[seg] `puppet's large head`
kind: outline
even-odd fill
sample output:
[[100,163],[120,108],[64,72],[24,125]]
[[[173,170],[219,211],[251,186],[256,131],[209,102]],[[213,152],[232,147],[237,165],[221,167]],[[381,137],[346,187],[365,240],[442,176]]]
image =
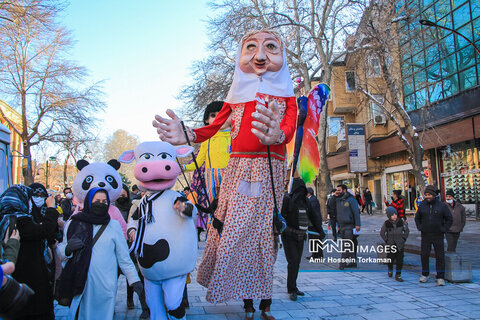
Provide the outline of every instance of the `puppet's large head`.
[[254,100],[258,93],[279,97],[293,97],[294,95],[292,79],[288,69],[285,46],[282,41],[280,35],[276,32],[269,29],[249,31],[241,40],[238,47],[233,81],[225,101],[230,104],[245,103]]
[[158,141],[153,142],[144,142],[140,144],[133,150],[126,151],[120,156],[119,161],[125,163],[131,163],[135,158],[136,162],[134,169],[134,174],[138,182],[139,188],[143,190],[158,191],[164,190],[173,187],[180,172],[180,167],[176,161],[176,157],[185,157],[193,152],[194,148],[189,146],[174,146],[166,142]]
[[122,180],[120,174],[116,171],[120,168],[120,164],[117,160],[113,159],[105,163],[96,162],[92,163],[82,159],[77,162],[77,168],[80,170],[73,183],[73,192],[76,197],[82,204],[89,190],[95,187],[103,188],[108,191],[110,201],[115,201],[120,196],[122,189]]
[[278,33],[271,30],[265,30],[257,30],[249,32],[242,38],[239,64],[240,70],[246,73],[253,73],[259,76],[263,76],[267,71],[276,72],[282,68],[284,59],[283,54],[283,47],[282,42]]

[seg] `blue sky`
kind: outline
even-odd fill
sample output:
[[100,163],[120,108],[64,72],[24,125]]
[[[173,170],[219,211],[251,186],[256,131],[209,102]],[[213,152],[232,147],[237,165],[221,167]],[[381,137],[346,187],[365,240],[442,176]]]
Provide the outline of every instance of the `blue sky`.
[[107,108],[105,112],[98,115],[103,121],[101,135],[105,137],[120,128],[138,136],[141,141],[158,139],[155,131],[151,124],[155,114],[165,114],[165,109],[179,107],[182,102],[174,99],[183,85],[190,83],[190,68],[193,61],[203,58],[207,53],[206,48],[208,41],[206,20],[209,14],[209,9],[204,0],[163,1],[147,0],[138,1],[112,0],[72,0],[69,7],[62,15],[64,25],[72,31],[76,43],[72,56],[81,65],[85,66],[90,71],[90,81],[105,80],[104,89]]

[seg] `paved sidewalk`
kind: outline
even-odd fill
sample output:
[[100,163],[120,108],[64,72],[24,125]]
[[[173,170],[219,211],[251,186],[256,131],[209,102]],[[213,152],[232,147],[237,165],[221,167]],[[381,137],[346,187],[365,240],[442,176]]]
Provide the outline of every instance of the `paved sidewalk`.
[[[478,266],[474,267],[474,278],[472,283],[452,284],[447,282],[445,287],[437,287],[432,274],[428,283],[422,284],[418,283],[420,256],[406,253],[406,261],[410,262],[402,274],[405,282],[401,283],[387,277],[386,266],[378,265],[370,272],[357,272],[348,268],[346,272],[339,271],[334,265],[325,265],[324,270],[313,272],[300,272],[298,280],[298,288],[306,293],[305,297],[300,297],[296,302],[290,301],[286,292],[286,262],[283,250],[281,248],[275,267],[274,290],[272,312],[277,319],[373,319],[377,320],[412,319],[480,319],[480,274]],[[195,271],[192,278],[193,282],[188,286],[190,307],[187,312],[187,319],[245,319],[241,301],[235,301],[214,305],[205,301],[206,289],[195,282]],[[132,310],[126,309],[126,299],[125,278],[121,275],[117,297],[115,319],[137,319],[141,312],[136,295],[136,308]],[[365,233],[375,233],[385,219],[381,214],[367,217],[362,216]],[[466,229],[469,233],[478,235],[480,231],[480,222],[469,222]],[[57,319],[64,319],[68,309],[56,306]],[[480,239],[476,238],[473,248],[470,240],[463,243],[479,253]],[[199,263],[205,242],[200,242]],[[413,220],[410,224],[415,239],[415,229]],[[260,319],[260,312],[256,311],[254,319]],[[462,235],[458,245],[462,246]],[[362,235],[358,241],[362,245]],[[254,301],[257,309],[259,301]],[[304,256],[309,254],[304,251]]]

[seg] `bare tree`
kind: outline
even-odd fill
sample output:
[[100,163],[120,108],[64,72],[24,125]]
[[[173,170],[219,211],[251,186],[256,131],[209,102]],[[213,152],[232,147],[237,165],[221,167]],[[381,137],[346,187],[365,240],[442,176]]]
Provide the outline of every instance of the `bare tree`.
[[382,78],[384,82],[381,86],[381,90],[385,93],[384,99],[385,103],[372,94],[371,89],[378,90],[374,82],[369,82],[370,89],[361,85],[357,88],[369,99],[382,109],[387,118],[393,123],[396,133],[408,154],[408,159],[412,166],[412,172],[422,193],[427,182],[422,164],[424,152],[420,137],[402,101],[402,93],[403,79],[400,72],[400,50],[412,50],[408,47],[399,49],[400,39],[403,35],[398,30],[398,21],[407,20],[410,13],[397,7],[397,2],[392,0],[372,2],[366,11],[358,31],[356,46],[359,50],[359,54],[363,54],[363,61],[368,57],[374,57],[378,59]]
[[[129,134],[127,131],[120,129],[116,131],[106,140],[104,150],[104,161],[108,161],[111,159],[118,159],[121,154],[126,151],[134,149],[139,143],[139,139],[137,136]],[[136,181],[133,172],[135,163],[127,164],[124,163],[119,170],[119,173],[123,176],[122,181]]]
[[[4,10],[5,21],[0,29],[0,90],[8,100],[10,104],[21,113],[22,119],[21,129],[16,131],[22,138],[24,145],[24,156],[31,162],[31,147],[46,141],[59,142],[72,125],[78,126],[81,130],[88,131],[94,122],[94,112],[104,108],[104,104],[101,100],[101,88],[99,84],[85,86],[83,82],[87,74],[85,69],[69,59],[68,53],[73,44],[69,31],[56,22],[57,15],[63,4],[57,1],[25,0],[17,1],[13,10]],[[24,174],[25,183],[30,185],[33,181],[31,165],[30,164]]]
[[[272,28],[281,33],[285,42],[288,62],[293,78],[301,77],[304,90],[307,94],[312,87],[312,83],[315,78],[330,85],[333,63],[339,58],[344,50],[343,43],[348,34],[354,33],[364,8],[363,1],[337,0],[298,0],[280,1],[268,0],[262,1],[254,0],[232,1],[225,0],[211,4],[212,8],[220,13],[209,21],[209,27],[211,39],[210,50],[217,55],[222,56],[224,60],[231,61],[233,71],[233,59],[237,45],[244,34],[249,30],[264,28]],[[328,105],[322,113],[318,139],[321,163],[318,182],[322,187],[319,192],[321,203],[325,204],[328,191],[332,188],[330,176],[326,159],[326,138]],[[214,68],[210,72],[226,79],[225,83],[232,80]],[[324,204],[321,211],[326,215],[326,210]],[[193,109],[201,107],[196,105]],[[204,67],[209,68],[207,63]]]
[[86,132],[84,132],[78,128],[72,127],[67,130],[63,136],[60,141],[61,149],[66,152],[63,167],[63,182],[65,187],[68,186],[68,167],[72,159],[74,164],[80,159],[87,157],[87,155],[91,154],[92,152],[89,147],[91,142],[98,142],[98,138]]

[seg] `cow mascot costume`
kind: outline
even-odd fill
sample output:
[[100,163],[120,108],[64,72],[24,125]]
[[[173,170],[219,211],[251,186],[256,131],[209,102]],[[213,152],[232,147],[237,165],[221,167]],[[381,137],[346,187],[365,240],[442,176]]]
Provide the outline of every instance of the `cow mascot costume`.
[[129,237],[134,240],[131,249],[137,257],[141,271],[145,279],[145,291],[147,303],[150,309],[151,320],[166,319],[179,319],[185,317],[185,307],[182,302],[183,292],[185,286],[187,274],[193,270],[195,266],[197,253],[197,240],[194,220],[196,213],[196,208],[176,191],[170,190],[174,185],[180,172],[180,168],[176,161],[176,157],[185,157],[193,151],[193,147],[185,146],[174,146],[168,143],[158,141],[140,143],[134,150],[124,152],[119,158],[120,162],[129,163],[136,160],[134,171],[140,189],[147,191],[138,208],[130,220],[128,226]]

